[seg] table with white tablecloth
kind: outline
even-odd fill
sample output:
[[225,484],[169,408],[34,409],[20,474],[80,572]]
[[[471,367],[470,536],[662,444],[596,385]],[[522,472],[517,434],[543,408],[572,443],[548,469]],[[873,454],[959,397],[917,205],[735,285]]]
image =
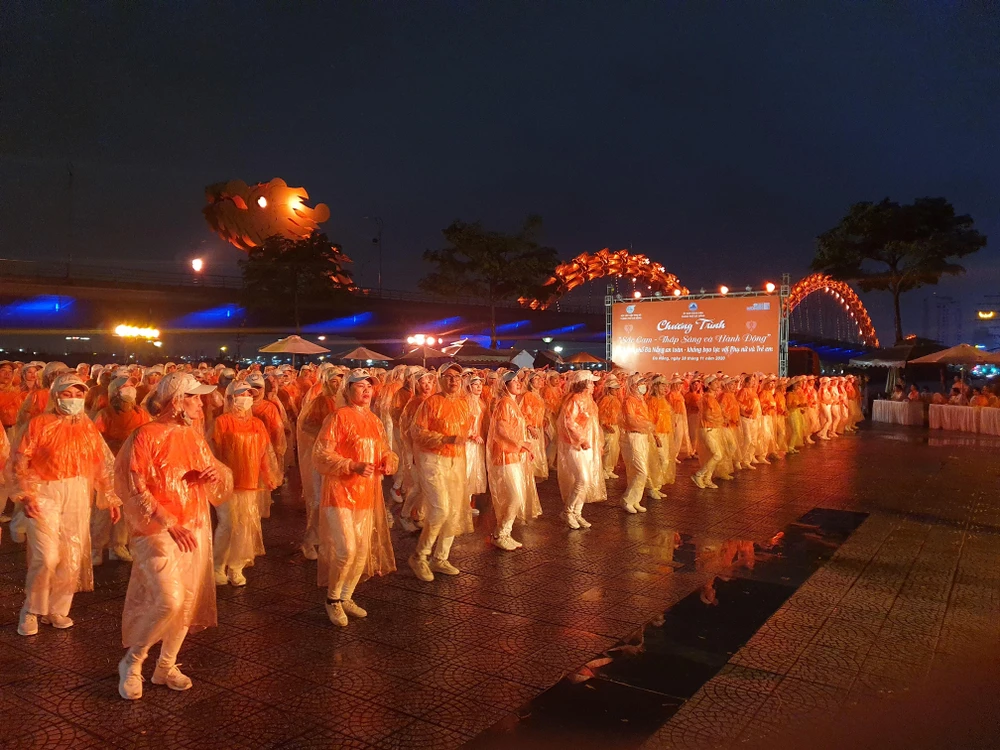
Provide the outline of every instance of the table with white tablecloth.
[[931,429],[940,429],[975,433],[979,432],[981,408],[968,406],[931,404],[928,409],[929,425]]
[[873,404],[872,421],[892,424],[922,426],[924,422],[924,404],[920,402],[881,400],[875,400]]
[[983,407],[980,412],[980,418],[979,431],[983,434],[1000,436],[1000,408],[995,408]]

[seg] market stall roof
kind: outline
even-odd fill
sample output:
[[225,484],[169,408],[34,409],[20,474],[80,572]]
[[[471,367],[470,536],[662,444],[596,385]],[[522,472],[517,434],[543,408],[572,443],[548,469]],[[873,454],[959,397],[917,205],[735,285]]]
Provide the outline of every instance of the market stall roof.
[[605,361],[586,352],[581,351],[563,360],[567,363],[582,364],[603,364]]
[[385,355],[362,346],[360,346],[352,350],[337,357],[339,359],[357,361],[389,361],[393,359],[392,357]]
[[983,364],[1000,364],[1000,354],[988,352],[968,344],[959,344],[959,345],[923,356],[917,359],[911,360],[911,364],[931,364],[965,366],[970,367]]
[[326,353],[331,350],[305,340],[297,335],[291,335],[259,349],[258,352],[271,353],[313,354]]
[[464,365],[475,365],[480,364],[488,366],[509,363],[519,351],[512,349],[489,349],[471,340],[463,340],[443,349],[446,354],[452,357],[458,362]]
[[925,355],[945,349],[940,343],[930,340],[916,338],[885,349],[879,349],[862,356],[850,359],[848,366],[861,367],[902,368],[911,362]]

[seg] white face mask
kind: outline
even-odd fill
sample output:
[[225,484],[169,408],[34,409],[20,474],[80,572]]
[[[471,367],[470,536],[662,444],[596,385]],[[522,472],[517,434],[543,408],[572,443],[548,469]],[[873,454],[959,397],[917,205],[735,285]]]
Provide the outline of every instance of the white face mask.
[[643,384],[639,384],[641,385],[638,385],[637,390],[640,395],[645,395],[647,392],[647,385]]
[[253,398],[249,396],[243,397],[234,397],[233,401],[234,405],[237,410],[245,411],[251,409],[254,402]]
[[81,414],[84,409],[85,400],[82,398],[57,398],[57,405],[60,413],[71,416]]

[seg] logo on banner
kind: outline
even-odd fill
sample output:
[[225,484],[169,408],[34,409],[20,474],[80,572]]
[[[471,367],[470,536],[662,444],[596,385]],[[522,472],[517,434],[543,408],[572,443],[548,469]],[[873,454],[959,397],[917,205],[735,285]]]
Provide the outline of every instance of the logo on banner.
[[698,310],[698,306],[696,302],[690,302],[688,306],[688,310],[690,311],[694,311]]
[[635,327],[631,324],[626,324],[623,328],[626,334],[631,334],[634,328]]
[[628,305],[626,308],[626,313],[630,315],[634,313],[635,309],[635,305]]
[[748,331],[753,332],[757,327],[757,320],[747,320],[746,325]]

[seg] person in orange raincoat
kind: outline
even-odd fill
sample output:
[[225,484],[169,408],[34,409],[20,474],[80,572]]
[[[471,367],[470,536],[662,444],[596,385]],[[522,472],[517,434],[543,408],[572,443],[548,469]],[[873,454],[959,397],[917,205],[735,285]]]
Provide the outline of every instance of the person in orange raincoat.
[[[254,400],[252,411],[253,416],[261,420],[267,430],[280,467],[284,467],[284,458],[287,445],[286,441],[285,424],[280,408],[273,400],[265,398],[265,378],[258,372],[251,372],[244,381],[251,387],[251,394]],[[262,513],[262,518],[267,518],[268,514]]]
[[613,471],[617,466],[620,455],[621,421],[622,413],[621,385],[616,376],[612,375],[605,380],[605,395],[598,401],[598,416],[604,439],[604,448],[602,458],[603,473],[604,479],[616,479],[620,477]]
[[517,404],[517,397],[522,395],[524,385],[515,372],[506,372],[502,377],[493,412],[490,416],[486,448],[486,460],[489,477],[489,485],[496,521],[496,528],[489,541],[499,549],[510,551],[518,549],[524,545],[512,537],[513,523],[517,520],[530,520],[542,514],[532,470],[533,452],[537,444],[529,436],[526,419]]
[[[8,447],[8,451],[19,409],[27,396],[27,392],[14,382],[14,362],[6,361],[0,361],[0,431],[4,432],[3,441]],[[12,520],[5,512],[9,494],[9,490],[2,464],[0,466],[0,522],[6,522]]]
[[[94,420],[95,426],[106,442],[113,455],[117,456],[128,436],[141,425],[149,422],[151,418],[144,408],[137,406],[137,389],[128,378],[115,378],[108,387],[109,405],[100,411]],[[131,562],[132,558],[127,546],[128,542],[127,524],[122,518],[113,524],[106,510],[97,509],[92,513],[90,525],[92,565],[96,567],[103,563],[103,551],[109,547],[109,559]]]
[[488,426],[488,410],[498,392],[493,390],[488,402],[485,400],[488,394],[483,384],[483,378],[473,372],[465,385],[465,389],[473,422],[470,434],[470,439],[466,444],[466,465],[468,482],[466,491],[473,515],[478,517],[479,511],[475,506],[474,496],[486,493],[487,485],[486,449],[485,445]]
[[603,451],[603,436],[599,423],[597,406],[592,397],[594,375],[588,370],[573,371],[569,378],[570,392],[563,402],[557,420],[557,458],[560,493],[564,504],[564,513],[568,526],[573,529],[590,528],[592,523],[583,518],[582,511],[585,503],[607,500],[607,491],[603,476],[601,458]]
[[154,420],[136,429],[126,441],[115,463],[115,485],[128,523],[134,560],[122,617],[122,643],[128,650],[118,666],[120,696],[133,701],[142,695],[141,669],[151,647],[161,641],[160,655],[151,682],[176,690],[188,690],[192,681],[179,670],[175,659],[189,630],[200,630],[217,624],[216,592],[213,583],[212,531],[209,504],[220,506],[232,493],[232,472],[215,457],[198,426],[203,418],[201,396],[211,392],[216,386],[199,383],[190,373],[174,372],[162,379],[147,403]]
[[526,421],[527,428],[532,445],[532,472],[536,481],[543,481],[549,478],[549,468],[546,456],[546,405],[541,393],[544,387],[544,375],[538,371],[534,371],[527,376],[525,390],[520,398],[519,405]]
[[546,387],[541,392],[546,405],[547,429],[546,433],[547,441],[546,455],[550,471],[557,469],[557,419],[561,408],[564,395],[562,379],[559,373],[553,372],[548,375]]
[[[233,495],[217,509],[218,522],[213,541],[214,579],[216,585],[230,584],[238,587],[247,584],[243,569],[253,565],[255,557],[264,555],[260,508],[266,501],[269,505],[270,492],[280,485],[281,474],[267,430],[262,421],[252,415],[253,398],[250,385],[243,381],[232,381],[226,389],[225,411],[215,419],[211,444],[217,458],[231,470],[233,475]],[[261,493],[267,495],[267,501],[260,500]]]
[[401,487],[405,495],[404,502],[400,511],[400,524],[405,531],[412,533],[419,529],[418,522],[423,518],[422,489],[413,438],[413,425],[417,412],[424,401],[432,395],[437,387],[435,374],[416,367],[409,377],[409,387],[400,391],[408,390],[410,395],[398,419],[400,436],[399,445],[400,462],[403,479]]
[[636,374],[629,377],[623,402],[622,415],[622,452],[626,469],[627,487],[621,501],[623,509],[630,514],[640,513],[648,511],[641,504],[651,470],[650,461],[654,440],[658,443],[650,417],[646,400],[648,386],[641,375]]
[[725,428],[725,416],[719,403],[722,387],[722,379],[710,374],[703,380],[707,390],[703,395],[700,406],[700,418],[699,453],[703,462],[702,466],[692,477],[692,481],[700,488],[719,489],[711,480],[716,468],[722,460],[724,447],[721,431]]
[[16,483],[15,496],[20,500],[26,520],[27,552],[27,569],[24,604],[21,610],[18,631],[22,636],[34,635],[38,630],[38,618],[56,628],[70,628],[74,622],[69,618],[74,592],[93,590],[93,575],[90,556],[90,508],[96,496],[97,507],[110,509],[112,522],[120,517],[120,502],[113,489],[113,456],[92,422],[84,413],[85,382],[73,372],[68,370],[53,379],[47,412],[31,419],[17,446],[13,461],[13,472]]
[[353,600],[354,591],[361,580],[376,575],[385,575],[395,570],[395,561],[388,529],[388,519],[382,494],[382,478],[393,474],[398,467],[398,458],[390,449],[383,423],[370,409],[375,380],[367,370],[352,370],[345,384],[347,405],[338,409],[325,422],[314,446],[313,464],[322,477],[320,523],[320,552],[318,568],[318,584],[327,588],[326,612],[333,624],[343,627],[348,624],[348,615],[362,619],[368,613]]
[[661,491],[664,485],[674,484],[676,476],[676,454],[673,436],[673,412],[667,397],[668,385],[666,378],[662,376],[655,376],[652,382],[652,392],[648,395],[647,402],[650,418],[654,427],[654,436],[660,440],[652,442],[651,449],[654,454],[650,461],[650,473],[647,483],[649,494],[653,499],[663,499]]
[[425,516],[416,550],[408,561],[417,578],[424,581],[432,581],[434,572],[456,576],[462,572],[448,560],[454,536],[473,531],[472,513],[467,497],[466,443],[471,439],[474,422],[467,397],[462,391],[462,370],[459,365],[443,365],[439,373],[442,391],[429,396],[416,412],[412,428],[417,473],[421,487],[421,502]]

